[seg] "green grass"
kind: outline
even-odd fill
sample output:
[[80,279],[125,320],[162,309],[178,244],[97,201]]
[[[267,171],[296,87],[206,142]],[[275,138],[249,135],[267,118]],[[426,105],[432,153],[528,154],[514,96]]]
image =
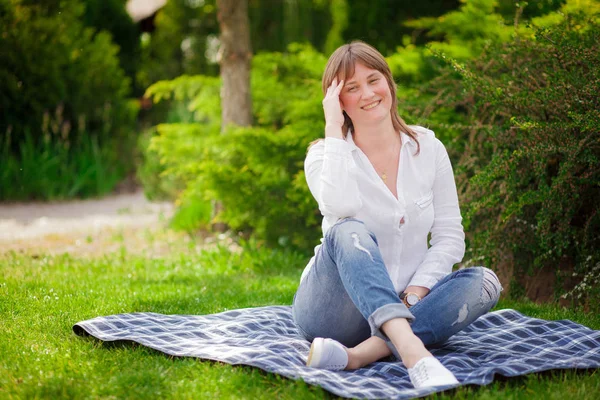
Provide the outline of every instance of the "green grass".
[[[334,398],[322,389],[252,368],[186,358],[173,358],[141,346],[104,344],[92,339],[75,336],[71,331],[73,323],[101,315],[138,311],[148,311],[170,314],[208,314],[238,308],[291,303],[306,257],[290,252],[250,249],[235,253],[221,247],[213,250],[154,259],[131,255],[125,251],[93,259],[76,258],[67,254],[58,256],[30,255],[11,253],[0,256],[0,398],[250,398]],[[600,393],[600,377],[597,371],[578,371],[568,370],[497,380],[487,387],[469,387],[430,397],[469,399],[596,399]],[[568,318],[600,330],[600,317],[551,305],[543,306],[520,302],[502,302],[498,308],[516,308],[528,315],[551,319]]]

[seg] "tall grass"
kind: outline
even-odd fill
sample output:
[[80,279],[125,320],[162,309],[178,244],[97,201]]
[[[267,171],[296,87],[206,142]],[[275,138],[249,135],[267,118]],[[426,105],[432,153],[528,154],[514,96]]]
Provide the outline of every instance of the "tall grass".
[[38,142],[34,141],[30,133],[26,133],[24,139],[20,141],[17,153],[12,148],[10,134],[0,138],[0,200],[20,200],[41,199],[48,200],[96,196],[108,193],[113,190],[117,183],[123,179],[132,167],[133,163],[130,156],[128,161],[121,155],[124,150],[131,149],[130,143],[107,140],[101,146],[96,135],[90,134],[82,134],[75,143],[47,138]]

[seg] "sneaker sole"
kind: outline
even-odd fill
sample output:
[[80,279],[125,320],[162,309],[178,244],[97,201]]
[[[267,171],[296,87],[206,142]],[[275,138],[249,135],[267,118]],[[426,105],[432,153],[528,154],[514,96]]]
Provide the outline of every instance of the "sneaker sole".
[[324,340],[323,338],[315,338],[312,342],[307,361],[306,365],[309,367],[319,364],[321,360],[323,344]]

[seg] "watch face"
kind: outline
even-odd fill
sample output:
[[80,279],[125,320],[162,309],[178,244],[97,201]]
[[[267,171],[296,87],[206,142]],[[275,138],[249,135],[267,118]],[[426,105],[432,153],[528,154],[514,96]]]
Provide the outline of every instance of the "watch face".
[[416,295],[411,293],[406,296],[406,302],[411,306],[412,306],[418,303],[419,299],[420,298]]

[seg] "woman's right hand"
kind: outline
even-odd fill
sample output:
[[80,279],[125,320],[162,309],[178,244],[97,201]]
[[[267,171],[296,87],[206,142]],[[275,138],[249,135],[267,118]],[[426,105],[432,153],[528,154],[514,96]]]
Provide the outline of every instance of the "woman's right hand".
[[326,128],[326,134],[328,137],[327,131],[332,128],[337,133],[338,128],[341,134],[341,128],[344,123],[344,116],[342,111],[342,107],[339,96],[344,83],[343,80],[338,83],[335,77],[331,85],[330,85],[322,102],[325,116]]

